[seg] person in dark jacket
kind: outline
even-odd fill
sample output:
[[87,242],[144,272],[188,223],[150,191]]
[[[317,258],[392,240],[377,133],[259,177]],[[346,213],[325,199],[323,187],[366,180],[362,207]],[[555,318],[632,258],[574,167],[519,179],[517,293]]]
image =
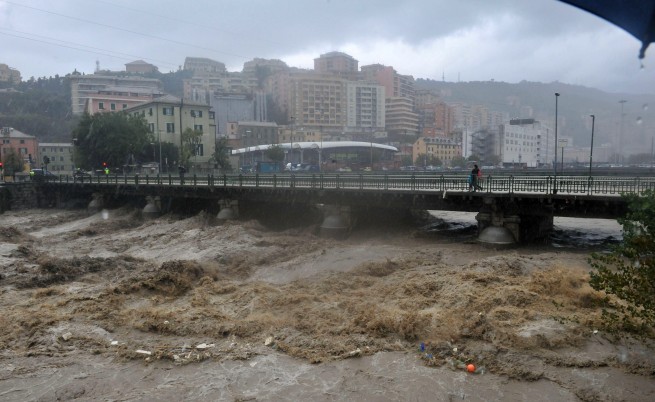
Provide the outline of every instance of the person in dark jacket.
[[479,178],[481,174],[480,170],[477,164],[475,164],[474,167],[471,172],[469,179],[469,191],[473,190],[474,192],[478,190],[482,190],[482,188],[478,183]]

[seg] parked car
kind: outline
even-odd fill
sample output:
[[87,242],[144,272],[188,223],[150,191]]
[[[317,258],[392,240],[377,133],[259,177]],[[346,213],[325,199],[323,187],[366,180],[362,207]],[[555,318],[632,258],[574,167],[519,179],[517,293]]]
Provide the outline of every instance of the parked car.
[[48,181],[53,180],[57,180],[57,175],[56,175],[49,171],[42,169],[33,169],[30,171],[30,175],[33,179],[42,180],[46,180]]
[[92,176],[93,175],[89,172],[79,169],[77,169],[73,174],[74,178],[76,179],[80,179],[91,178]]

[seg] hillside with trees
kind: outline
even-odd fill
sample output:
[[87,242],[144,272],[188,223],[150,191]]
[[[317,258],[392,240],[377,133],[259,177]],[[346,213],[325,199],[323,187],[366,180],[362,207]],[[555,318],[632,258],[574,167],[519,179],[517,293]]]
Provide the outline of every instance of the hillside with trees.
[[70,141],[70,132],[77,123],[77,119],[71,114],[71,96],[70,83],[67,77],[56,76],[47,78],[32,79],[22,82],[14,87],[12,91],[0,92],[0,127],[12,127],[29,135],[35,136],[42,142],[49,142]]

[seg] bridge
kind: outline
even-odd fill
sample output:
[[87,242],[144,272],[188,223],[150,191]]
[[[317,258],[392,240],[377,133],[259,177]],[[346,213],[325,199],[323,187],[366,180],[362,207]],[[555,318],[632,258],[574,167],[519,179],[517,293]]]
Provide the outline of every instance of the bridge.
[[[647,190],[655,190],[655,177],[515,175],[488,176],[481,180],[482,191],[470,192],[466,174],[378,174],[374,173],[312,174],[281,173],[182,177],[176,176],[142,176],[108,175],[79,179],[64,175],[52,181],[39,181],[6,185],[16,194],[19,185],[33,188],[37,206],[61,206],[76,200],[93,208],[118,206],[127,203],[142,207],[145,215],[157,215],[175,208],[192,207],[215,211],[220,219],[228,219],[243,216],[308,224],[321,222],[321,232],[336,234],[347,232],[357,225],[368,221],[393,223],[394,219],[405,219],[414,212],[428,210],[476,211],[480,239],[494,243],[533,242],[546,239],[553,225],[553,216],[617,218],[626,212],[626,203],[620,194],[641,194]],[[21,199],[16,195],[12,205]]]

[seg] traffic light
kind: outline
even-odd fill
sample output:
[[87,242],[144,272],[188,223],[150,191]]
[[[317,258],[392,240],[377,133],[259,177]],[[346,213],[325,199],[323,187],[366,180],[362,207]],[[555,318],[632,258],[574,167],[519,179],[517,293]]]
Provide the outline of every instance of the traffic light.
[[102,165],[103,167],[107,167],[107,162],[103,162]]
[[3,169],[3,162],[0,162],[0,171],[4,170]]

